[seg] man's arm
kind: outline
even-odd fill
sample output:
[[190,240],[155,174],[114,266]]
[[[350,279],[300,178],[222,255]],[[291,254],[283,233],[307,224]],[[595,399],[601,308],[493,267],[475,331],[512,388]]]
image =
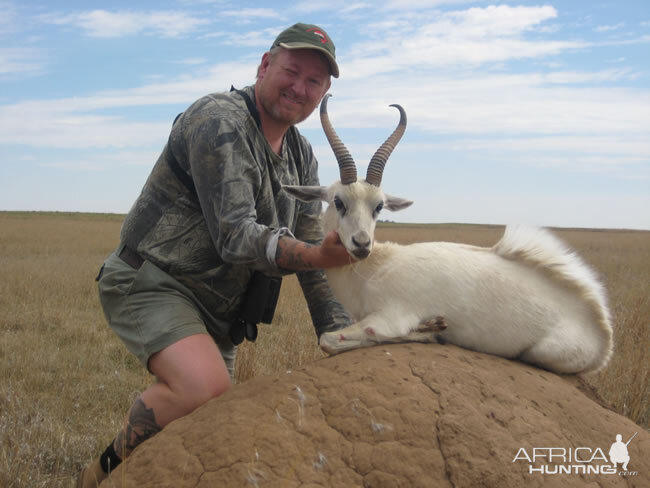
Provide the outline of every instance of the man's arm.
[[287,270],[300,271],[318,269],[325,269],[345,265],[351,263],[351,258],[347,251],[341,242],[338,235],[335,231],[331,231],[323,240],[321,245],[310,244],[287,236],[279,238],[276,254],[276,263],[279,267]]
[[271,188],[266,186],[263,169],[266,164],[266,155],[262,137],[256,133],[249,134],[250,126],[233,111],[227,110],[228,96],[215,95],[219,100],[226,99],[213,110],[188,110],[180,121],[174,127],[170,141],[176,159],[188,169],[195,185],[199,203],[215,250],[221,261],[259,271],[269,276],[282,274],[275,263],[276,248],[279,237],[292,233],[285,227],[271,227],[258,219],[257,206],[272,205]]

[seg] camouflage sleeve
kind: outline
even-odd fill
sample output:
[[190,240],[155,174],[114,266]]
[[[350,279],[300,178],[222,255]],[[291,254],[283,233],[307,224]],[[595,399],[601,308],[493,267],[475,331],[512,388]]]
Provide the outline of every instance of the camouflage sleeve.
[[270,275],[276,275],[280,273],[275,263],[275,254],[269,255],[269,243],[277,242],[279,235],[290,234],[286,228],[274,229],[257,223],[256,198],[263,181],[264,165],[257,161],[244,129],[238,126],[237,121],[222,117],[217,117],[211,116],[189,121],[185,129],[187,157],[204,217],[216,249],[222,260],[230,264],[243,265]]
[[[319,270],[297,272],[297,275],[307,303],[317,337],[326,332],[337,330],[350,324],[351,320],[341,305],[335,298],[327,283],[324,272]],[[295,232],[296,238],[312,244],[320,244],[323,238],[323,234],[320,217],[322,207],[321,202],[314,202],[310,203],[300,202],[300,210]],[[305,142],[306,149],[304,153],[303,168],[304,174],[303,185],[320,185],[318,177],[318,165],[309,144]]]
[[319,270],[309,271],[298,272],[297,275],[307,303],[317,337],[320,337],[323,333],[337,330],[347,326],[351,323],[351,319],[345,311],[340,303],[334,297],[328,285],[323,271]]

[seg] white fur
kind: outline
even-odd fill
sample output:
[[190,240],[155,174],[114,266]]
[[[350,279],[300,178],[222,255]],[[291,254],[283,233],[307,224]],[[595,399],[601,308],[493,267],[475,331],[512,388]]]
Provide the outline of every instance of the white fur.
[[[415,243],[407,246],[390,243],[372,243],[369,256],[350,265],[326,270],[330,287],[345,308],[358,322],[340,331],[324,334],[321,338],[321,347],[331,353],[384,342],[400,342],[408,340],[449,342],[469,349],[521,360],[559,373],[574,373],[599,369],[607,363],[612,353],[612,329],[604,290],[591,269],[549,232],[540,228],[508,227],[502,238],[492,249],[444,242]],[[371,212],[381,200],[386,207],[398,209],[408,205],[408,201],[387,196],[378,188],[361,181],[348,185],[337,183],[327,188],[288,188],[289,192],[304,199],[321,198],[331,203],[324,216],[325,231],[336,228],[345,247],[354,255],[355,249],[352,237],[362,232],[373,236],[376,218]],[[448,328],[442,330],[428,329],[422,325],[441,316]],[[337,211],[333,204],[335,195],[345,203],[346,212]]]

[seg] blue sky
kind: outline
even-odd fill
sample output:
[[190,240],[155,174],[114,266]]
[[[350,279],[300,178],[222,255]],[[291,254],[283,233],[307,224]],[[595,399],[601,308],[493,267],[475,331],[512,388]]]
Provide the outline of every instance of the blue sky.
[[[84,2],[0,0],[0,210],[36,210],[128,212],[166,140],[174,117],[201,95],[254,83],[256,65],[279,31],[298,21],[320,24],[336,43],[341,77],[332,83],[329,111],[334,125],[364,174],[368,159],[396,125],[398,113],[387,105],[399,102],[408,112],[409,127],[386,167],[382,186],[386,192],[416,200],[410,209],[383,218],[407,222],[519,223],[560,226],[650,229],[650,1],[509,1],[416,0],[299,2],[267,2],[191,0]],[[338,178],[336,164],[315,115],[300,125],[319,158],[321,183],[328,184]]]

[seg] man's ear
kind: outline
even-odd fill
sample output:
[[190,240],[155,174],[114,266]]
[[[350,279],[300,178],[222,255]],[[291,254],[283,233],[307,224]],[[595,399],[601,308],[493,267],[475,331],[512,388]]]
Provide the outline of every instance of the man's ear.
[[283,185],[283,190],[297,199],[306,202],[311,202],[319,200],[326,201],[328,200],[328,196],[327,187],[323,186],[305,186]]
[[384,207],[391,211],[398,211],[407,208],[414,203],[413,201],[385,194],[385,203]]
[[270,52],[265,52],[262,57],[262,59],[259,66],[258,65],[257,78],[259,79],[263,78],[263,77],[265,73],[268,68],[270,61]]

